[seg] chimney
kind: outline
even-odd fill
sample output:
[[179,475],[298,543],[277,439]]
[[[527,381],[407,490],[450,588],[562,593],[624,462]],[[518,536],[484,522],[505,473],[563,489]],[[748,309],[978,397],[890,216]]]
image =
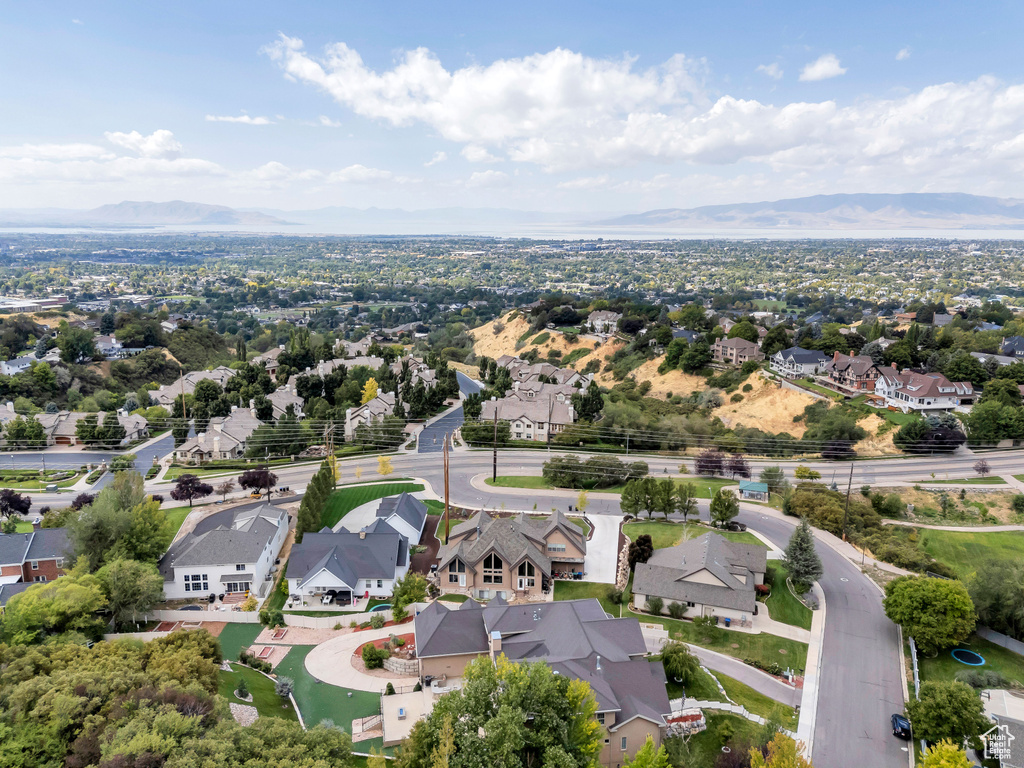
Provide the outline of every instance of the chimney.
[[601,663],[601,659],[600,655],[597,655],[596,660],[596,664],[595,671],[599,672],[602,671]]
[[285,351],[285,346],[286,345],[283,344],[279,345],[279,349],[283,351],[284,349]]
[[362,529],[359,533],[359,536],[360,540],[364,540],[366,537],[366,531]]
[[238,407],[237,405],[231,405],[231,411],[232,413],[236,411]]
[[502,647],[501,633],[495,630],[490,633],[489,644],[489,654],[492,661],[495,661],[501,653]]
[[220,449],[219,444],[220,446],[220,437],[216,436],[213,440],[213,453],[219,453]]

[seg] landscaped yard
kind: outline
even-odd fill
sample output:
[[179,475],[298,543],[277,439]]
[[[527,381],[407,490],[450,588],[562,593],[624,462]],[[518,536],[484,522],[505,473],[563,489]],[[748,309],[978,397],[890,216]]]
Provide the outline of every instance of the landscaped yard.
[[363,485],[343,488],[335,492],[329,497],[323,513],[322,521],[324,526],[333,527],[349,512],[359,506],[377,499],[406,492],[411,493],[424,490],[422,485],[409,482],[389,482],[375,485]]
[[951,649],[942,650],[934,659],[919,655],[920,674],[923,680],[937,680],[946,681],[954,679],[958,673],[969,671],[994,671],[1024,687],[1024,657],[1014,653],[973,634],[967,642],[957,647],[969,649],[981,655],[987,661],[983,666],[971,667],[956,661],[951,655]]
[[684,534],[689,540],[709,532],[713,532],[735,542],[764,546],[764,544],[751,533],[727,531],[693,523],[684,524],[675,522],[651,520],[647,521],[626,523],[623,527],[623,532],[631,541],[635,541],[640,535],[647,534],[651,535],[655,549],[671,547],[683,540]]
[[928,529],[917,529],[920,547],[931,556],[954,569],[959,577],[965,577],[976,571],[980,564],[1001,561],[1015,561],[1024,558],[1024,532],[1008,531],[980,533],[944,531]]
[[[282,699],[275,691],[275,682],[261,673],[239,664],[232,664],[232,672],[219,671],[219,693],[230,702],[256,707],[261,717],[277,717],[288,720],[297,720],[297,716],[291,704]],[[234,693],[240,678],[244,678],[252,699],[250,703],[237,698]]]
[[748,711],[766,718],[771,714],[773,709],[778,708],[785,714],[784,726],[791,730],[795,730],[797,725],[797,718],[794,708],[780,703],[761,693],[741,682],[725,675],[716,672],[715,675],[731,700],[745,707]]
[[810,630],[813,612],[804,605],[793,593],[787,584],[788,570],[782,562],[775,560],[769,560],[767,564],[768,570],[772,577],[772,592],[770,596],[765,602],[771,618],[784,623]]
[[[722,701],[723,698],[713,678],[704,669],[699,669],[695,680],[685,687],[669,678],[667,684],[667,692],[670,700],[680,698],[687,697],[699,700],[714,701]],[[659,657],[651,657],[651,661],[655,661]]]
[[[256,624],[227,623],[218,637],[221,648],[222,657],[229,661],[237,659],[241,650],[246,649],[251,646],[262,629],[262,625]],[[200,619],[216,620],[216,615],[212,613],[209,617],[204,616],[204,612],[197,612]]]
[[[499,475],[493,482],[490,478],[485,479],[486,484],[499,487],[523,488],[537,490],[547,490],[558,489],[541,476],[508,475],[504,476]],[[693,476],[682,479],[677,479],[677,483],[691,483],[696,487],[696,498],[709,499],[723,487],[738,485],[737,481],[731,479],[697,476]],[[604,488],[588,489],[589,493],[598,493],[621,494],[624,484]],[[579,490],[577,489],[560,489],[564,490]]]
[[[927,485],[934,484],[977,485],[1005,485],[1006,481],[997,476],[988,476],[986,477],[963,478],[959,479],[943,480],[926,479],[918,481],[921,484]],[[1015,476],[1015,478],[1020,479],[1024,476]]]
[[570,600],[592,598],[597,598],[607,614],[618,616],[621,608],[623,615],[627,614],[625,608],[612,602],[610,597],[614,587],[610,584],[606,584],[582,581],[562,580],[554,580],[554,600]]
[[189,507],[179,507],[165,510],[165,524],[164,529],[168,542],[172,541],[191,510]]

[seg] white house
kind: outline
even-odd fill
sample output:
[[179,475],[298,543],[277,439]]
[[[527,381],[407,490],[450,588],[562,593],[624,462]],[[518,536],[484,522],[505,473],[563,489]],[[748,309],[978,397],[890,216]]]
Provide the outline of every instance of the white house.
[[420,541],[428,512],[427,506],[421,501],[407,493],[403,493],[397,496],[386,497],[382,499],[376,513],[377,520],[382,520],[390,527],[402,535],[410,542],[415,545]]
[[941,373],[920,374],[905,370],[901,373],[890,367],[882,367],[880,376],[875,385],[875,397],[881,399],[886,408],[902,410],[904,413],[950,411],[972,403],[975,394],[971,382],[951,382]]
[[590,313],[585,321],[591,326],[595,333],[602,334],[610,334],[616,331],[618,322],[622,319],[623,315],[612,311],[604,310],[600,310]]
[[122,343],[112,336],[108,335],[100,335],[95,338],[94,342],[98,352],[108,359],[114,359],[120,357],[123,349]]
[[799,347],[792,347],[775,353],[770,359],[770,369],[788,378],[797,378],[814,375],[822,372],[830,359],[827,355],[819,351],[803,349]]
[[345,430],[345,439],[350,442],[354,437],[357,429],[361,426],[369,424],[382,422],[384,418],[394,413],[396,395],[392,392],[384,392],[379,394],[363,405],[346,409]]
[[29,353],[13,359],[14,360],[0,361],[0,372],[4,375],[11,376],[29,369],[32,363],[38,361],[33,353]]
[[272,588],[276,559],[286,538],[289,526],[288,512],[271,504],[259,504],[247,508],[223,510],[198,522],[192,531],[173,543],[159,563],[159,569],[164,578],[164,591],[167,599],[206,598],[209,594],[250,593],[259,598],[265,597]]

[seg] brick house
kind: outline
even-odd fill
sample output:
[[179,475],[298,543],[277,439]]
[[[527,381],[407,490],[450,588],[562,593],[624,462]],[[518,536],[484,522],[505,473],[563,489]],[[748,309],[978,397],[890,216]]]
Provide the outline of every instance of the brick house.
[[844,394],[851,394],[855,395],[874,392],[876,383],[881,375],[879,366],[867,355],[850,356],[838,352],[834,352],[832,361],[825,367],[829,380],[836,390]]
[[36,530],[30,533],[0,534],[0,584],[40,582],[52,581],[65,573],[64,567],[66,558],[70,555],[70,543],[65,529],[55,528]]

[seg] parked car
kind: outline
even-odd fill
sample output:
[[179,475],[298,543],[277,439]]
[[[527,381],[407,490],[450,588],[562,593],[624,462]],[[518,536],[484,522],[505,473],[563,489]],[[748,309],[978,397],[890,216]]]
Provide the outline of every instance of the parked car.
[[891,723],[893,735],[904,740],[910,740],[912,737],[910,721],[904,716],[900,714],[892,714],[891,719]]
[[257,499],[262,498],[262,491],[256,490],[251,492],[249,498],[253,499]]
[[726,526],[726,530],[737,532],[742,532],[747,530],[747,526],[746,524],[733,521],[734,522],[729,522]]

